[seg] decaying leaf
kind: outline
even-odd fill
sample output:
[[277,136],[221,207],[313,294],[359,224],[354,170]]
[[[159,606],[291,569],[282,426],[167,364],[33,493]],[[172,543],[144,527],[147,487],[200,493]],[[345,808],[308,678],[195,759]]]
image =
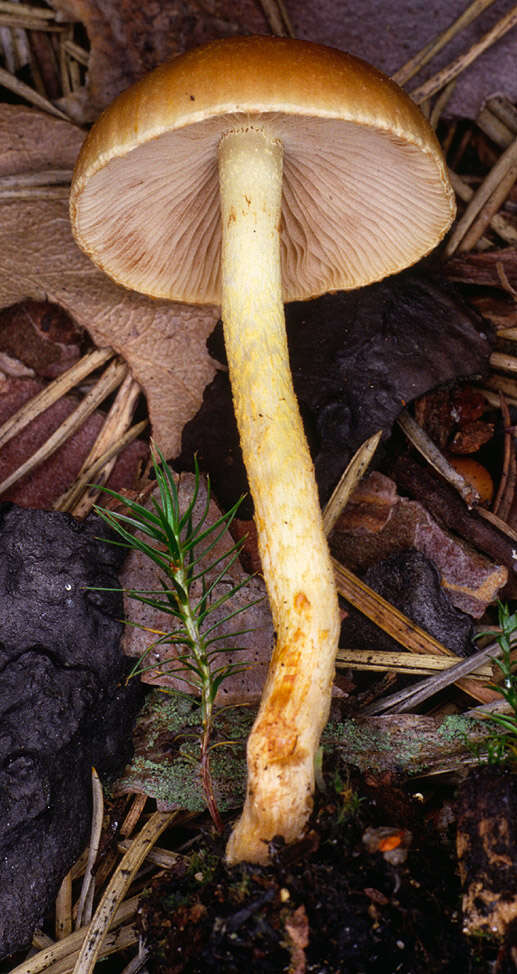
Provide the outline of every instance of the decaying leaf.
[[[70,19],[81,21],[86,27],[92,49],[88,75],[88,99],[98,110],[110,102],[114,96],[153,67],[171,57],[206,41],[235,34],[265,33],[271,30],[262,10],[266,3],[253,0],[163,0],[159,3],[142,3],[135,0],[51,0],[51,5]],[[285,8],[297,37],[337,47],[362,58],[391,75],[451,24],[467,8],[466,0],[434,0],[431,16],[428,0],[415,0],[410,6],[394,0],[342,0],[338,3],[333,0],[286,0]],[[511,31],[486,51],[459,77],[447,111],[458,116],[475,118],[483,101],[494,92],[503,90],[512,101],[517,95],[515,60],[515,31]],[[513,7],[513,0],[499,0],[480,13],[468,27],[462,29],[407,87],[411,90],[480,40]]]
[[[0,307],[6,307],[26,298],[47,299],[65,308],[78,324],[86,328],[99,347],[110,346],[123,354],[135,378],[145,391],[155,439],[167,456],[177,454],[183,425],[199,408],[204,387],[213,377],[217,366],[207,353],[205,342],[217,319],[217,311],[210,307],[198,308],[162,301],[155,301],[119,287],[98,270],[76,245],[71,235],[67,198],[2,198],[0,194],[1,254]],[[0,104],[0,177],[53,170],[71,170],[83,139],[83,133],[72,125],[30,109]]]
[[[373,473],[362,483],[338,521],[332,537],[332,547],[335,557],[354,571],[360,573],[377,562],[398,553],[414,550],[419,551],[435,564],[440,574],[441,583],[452,605],[475,618],[480,618],[490,603],[496,600],[501,589],[507,583],[508,571],[504,565],[495,563],[440,525],[421,503],[396,495],[395,484],[382,474]],[[379,523],[378,515],[381,510],[387,513],[384,522]],[[384,500],[384,507],[379,500],[381,496]]]
[[84,333],[82,329],[78,329],[60,307],[43,302],[26,301],[0,312],[0,351],[21,362],[34,374],[41,378],[53,379],[71,367],[80,356]]
[[[88,100],[93,110],[92,118],[111,102],[115,96],[156,66],[188,49],[208,41],[238,34],[267,33],[268,26],[260,5],[253,0],[213,0],[208,4],[200,0],[163,0],[159,3],[143,3],[138,0],[51,0],[51,5],[73,21],[81,21],[86,28],[91,46],[87,88]],[[80,109],[76,93],[73,94],[76,105]]]

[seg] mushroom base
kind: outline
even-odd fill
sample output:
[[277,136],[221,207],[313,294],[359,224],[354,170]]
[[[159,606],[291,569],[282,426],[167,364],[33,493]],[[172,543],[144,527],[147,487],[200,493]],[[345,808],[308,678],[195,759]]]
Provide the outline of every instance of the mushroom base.
[[311,810],[314,785],[314,756],[328,715],[339,631],[338,605],[330,558],[324,533],[313,467],[291,381],[281,288],[280,231],[282,184],[282,146],[270,133],[251,128],[226,135],[219,147],[222,233],[222,317],[234,404],[244,461],[254,503],[260,553],[277,639],[259,711],[248,742],[248,784],[244,810],[228,842],[227,859],[231,864],[242,860],[268,862],[268,842],[278,834],[290,843],[301,836]]

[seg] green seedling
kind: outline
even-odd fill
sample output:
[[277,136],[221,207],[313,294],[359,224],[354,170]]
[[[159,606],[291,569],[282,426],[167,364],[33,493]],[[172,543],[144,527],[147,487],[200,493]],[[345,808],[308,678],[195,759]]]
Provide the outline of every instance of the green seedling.
[[[500,657],[493,659],[501,671],[502,679],[501,683],[492,683],[488,685],[503,697],[513,712],[509,714],[496,713],[485,716],[481,719],[488,720],[494,727],[495,733],[486,743],[489,763],[498,763],[509,760],[515,761],[517,757],[517,664],[512,655],[517,647],[517,612],[510,613],[508,605],[498,602],[498,618],[500,631],[496,638],[502,652]],[[478,637],[484,635],[489,633],[480,633]]]
[[[104,487],[104,491],[123,505],[122,512],[96,506],[96,512],[119,537],[109,542],[146,555],[159,570],[160,591],[124,590],[126,595],[171,616],[174,621],[170,631],[160,632],[133,669],[130,676],[135,676],[149,669],[157,670],[161,664],[149,663],[150,654],[158,645],[171,644],[176,648],[176,658],[163,663],[168,673],[180,678],[185,686],[185,694],[199,698],[201,731],[200,740],[201,779],[208,809],[215,826],[221,832],[223,827],[216,803],[210,765],[211,740],[214,722],[214,703],[218,690],[228,677],[247,668],[247,663],[219,663],[221,654],[228,651],[227,640],[250,631],[245,629],[221,635],[219,628],[260,600],[254,600],[214,620],[214,613],[227,603],[246,584],[247,578],[238,584],[228,583],[228,572],[239,556],[243,541],[231,546],[223,555],[214,556],[214,549],[236,515],[241,500],[211,525],[207,523],[210,498],[209,483],[204,509],[198,521],[193,520],[200,484],[199,469],[195,462],[195,483],[192,497],[185,510],[181,512],[177,487],[173,474],[162,453],[156,449],[152,460],[159,498],[151,496],[149,508]],[[242,649],[232,646],[232,654]]]

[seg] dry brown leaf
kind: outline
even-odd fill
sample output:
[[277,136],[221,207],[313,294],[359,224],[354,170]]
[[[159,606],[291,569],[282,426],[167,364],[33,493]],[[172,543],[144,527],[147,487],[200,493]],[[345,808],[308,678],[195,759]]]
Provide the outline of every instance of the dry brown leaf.
[[[240,34],[269,33],[268,25],[259,2],[255,0],[213,0],[209,3],[198,0],[163,0],[143,3],[139,0],[50,0],[52,6],[72,20],[79,21],[85,25],[91,45],[91,51],[88,72],[88,94],[94,109],[97,113],[113,100],[115,96],[154,67],[188,49],[214,39]],[[84,111],[84,104],[77,109]]]
[[[52,7],[86,26],[92,48],[88,80],[88,94],[98,111],[112,100],[114,96],[154,66],[183,51],[209,40],[234,34],[269,33],[270,29],[263,13],[263,0],[151,0],[50,0]],[[363,58],[388,74],[392,74],[452,23],[468,6],[467,0],[435,0],[430,9],[429,0],[414,0],[410,5],[394,0],[322,0],[285,0],[284,4],[297,37],[337,47]],[[484,100],[494,92],[503,91],[510,100],[517,98],[517,73],[515,69],[516,32],[514,28],[478,58],[458,79],[446,113],[458,117],[476,117]],[[465,52],[511,10],[515,0],[497,0],[454,38],[407,88],[412,89],[459,55]],[[74,93],[69,97],[76,101],[83,96]],[[84,113],[84,104],[77,108]]]
[[[47,299],[64,307],[79,325],[85,327],[99,347],[111,346],[125,358],[133,374],[146,393],[154,437],[169,458],[179,451],[182,427],[199,409],[204,388],[214,375],[217,365],[208,355],[205,342],[217,319],[217,310],[210,307],[196,308],[164,301],[156,301],[123,289],[98,270],[76,245],[71,235],[67,201],[59,199],[0,199],[1,252],[0,307],[8,306],[26,298]],[[0,104],[0,176],[53,169],[72,169],[84,134],[72,125],[27,108]]]

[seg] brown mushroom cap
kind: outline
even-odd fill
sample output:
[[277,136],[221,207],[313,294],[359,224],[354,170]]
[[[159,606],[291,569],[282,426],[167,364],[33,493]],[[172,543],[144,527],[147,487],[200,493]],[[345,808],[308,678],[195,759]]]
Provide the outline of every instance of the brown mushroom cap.
[[263,129],[283,142],[284,154],[281,240],[284,301],[306,299],[334,290],[360,287],[407,267],[431,251],[446,233],[456,210],[437,139],[417,107],[395,84],[361,60],[339,51],[301,41],[267,37],[240,37],[200,47],[159,68],[117,98],[98,121],[84,145],[77,164],[71,196],[72,225],[78,243],[98,266],[121,284],[152,296],[196,303],[219,303],[221,234],[218,180],[218,146],[222,135],[248,127]]

